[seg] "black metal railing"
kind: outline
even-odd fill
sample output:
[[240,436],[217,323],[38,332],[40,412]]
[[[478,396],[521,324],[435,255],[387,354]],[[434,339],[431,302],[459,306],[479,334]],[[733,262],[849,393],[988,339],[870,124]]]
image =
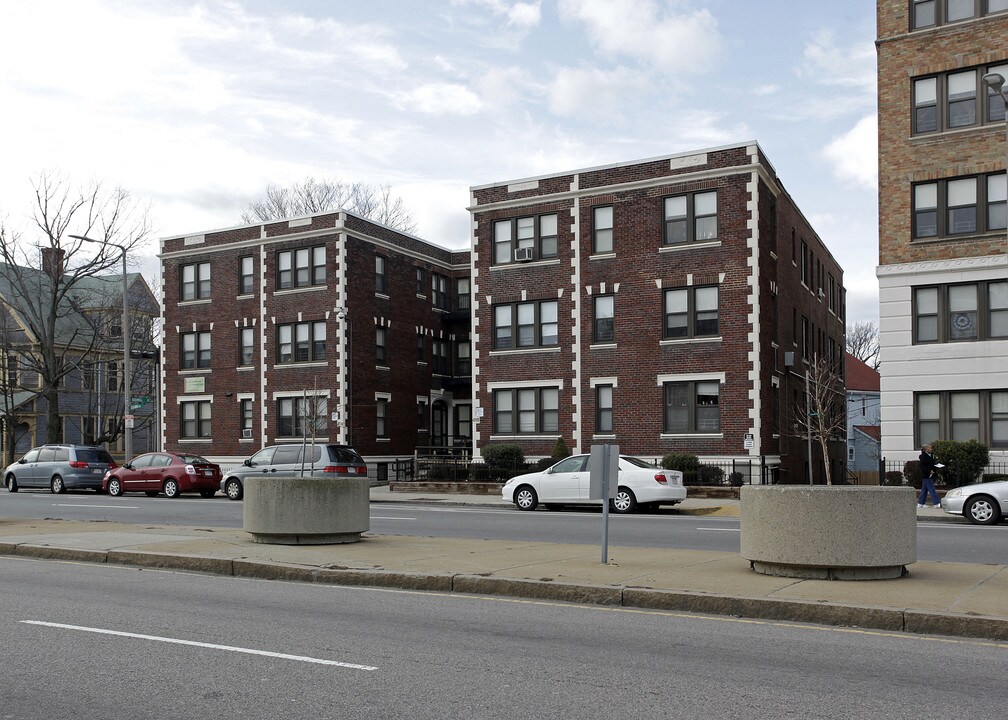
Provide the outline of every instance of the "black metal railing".
[[[1008,462],[991,462],[978,473],[976,469],[958,465],[955,461],[950,461],[942,468],[936,470],[936,487],[955,487],[976,482],[1008,479]],[[878,485],[908,485],[918,488],[922,487],[918,459],[906,460],[891,460],[882,457],[879,462]]]

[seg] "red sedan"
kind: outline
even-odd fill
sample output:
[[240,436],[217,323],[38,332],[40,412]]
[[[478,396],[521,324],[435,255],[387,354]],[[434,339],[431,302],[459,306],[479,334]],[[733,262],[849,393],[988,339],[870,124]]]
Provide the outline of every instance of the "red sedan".
[[185,492],[197,492],[204,498],[212,497],[219,488],[222,476],[220,467],[200,456],[162,452],[139,455],[124,465],[107,471],[103,478],[102,488],[113,496],[119,496],[126,492],[144,491],[151,498],[162,492],[169,498],[174,498]]

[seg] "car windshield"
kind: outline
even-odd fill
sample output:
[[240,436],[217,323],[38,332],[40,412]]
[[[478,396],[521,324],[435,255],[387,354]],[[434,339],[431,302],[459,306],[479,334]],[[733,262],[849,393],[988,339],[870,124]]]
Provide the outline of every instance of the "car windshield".
[[104,448],[85,447],[76,449],[77,460],[90,463],[103,463],[108,464],[112,462],[112,457]]
[[652,463],[650,463],[639,458],[627,456],[621,456],[622,460],[630,464],[640,468],[651,469],[656,469],[658,466]]
[[331,457],[337,462],[345,463],[362,464],[364,462],[360,456],[353,449],[345,447],[330,447]]
[[201,456],[195,455],[178,455],[181,461],[188,464],[210,464],[208,460]]

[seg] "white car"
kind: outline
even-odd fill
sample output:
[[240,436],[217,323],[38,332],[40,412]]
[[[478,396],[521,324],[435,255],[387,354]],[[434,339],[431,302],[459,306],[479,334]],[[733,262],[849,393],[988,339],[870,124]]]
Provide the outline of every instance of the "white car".
[[[600,500],[589,499],[590,489],[589,454],[568,457],[543,471],[516,476],[508,481],[502,488],[503,502],[514,503],[520,510],[534,510],[540,502],[546,505],[602,504]],[[638,458],[620,455],[619,461],[618,490],[612,506],[615,511],[621,513],[631,513],[639,506],[675,505],[687,498],[681,471],[663,469]]]
[[1008,514],[1008,481],[993,481],[956,487],[946,493],[941,502],[941,509],[950,514],[961,515],[974,524],[995,524]]

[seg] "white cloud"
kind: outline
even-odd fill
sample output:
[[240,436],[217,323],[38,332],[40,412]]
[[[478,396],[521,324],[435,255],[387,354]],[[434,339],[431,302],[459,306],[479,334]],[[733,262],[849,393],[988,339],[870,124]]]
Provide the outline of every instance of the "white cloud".
[[527,29],[537,26],[541,20],[541,4],[540,0],[533,2],[507,2],[503,0],[452,0],[452,4],[459,5],[476,5],[488,8],[496,15],[505,17],[507,26],[519,29]]
[[860,42],[846,49],[837,46],[832,32],[823,30],[817,33],[804,47],[802,64],[798,69],[799,76],[823,85],[849,87],[874,94],[876,79],[876,49],[871,41]]
[[471,115],[480,111],[482,103],[479,97],[467,88],[461,85],[452,83],[430,83],[416,88],[404,94],[399,101],[400,106],[406,109],[414,109],[427,114],[438,114]]
[[768,84],[754,87],[751,94],[760,97],[767,96],[775,94],[779,92],[781,86],[774,84]]
[[700,70],[708,66],[720,49],[721,39],[716,20],[707,9],[688,11],[680,5],[659,4],[654,0],[559,0],[558,11],[562,17],[584,24],[592,41],[608,55],[630,57],[653,65],[664,71]]
[[832,140],[823,150],[823,154],[832,165],[834,175],[843,180],[851,181],[868,189],[877,189],[878,156],[877,151],[878,134],[877,115],[872,114],[863,118],[848,132]]
[[625,104],[624,97],[646,90],[647,82],[645,77],[626,68],[604,71],[597,68],[562,68],[557,71],[549,91],[549,108],[554,114],[565,117],[587,116],[594,122],[605,124],[611,120],[622,119]]

